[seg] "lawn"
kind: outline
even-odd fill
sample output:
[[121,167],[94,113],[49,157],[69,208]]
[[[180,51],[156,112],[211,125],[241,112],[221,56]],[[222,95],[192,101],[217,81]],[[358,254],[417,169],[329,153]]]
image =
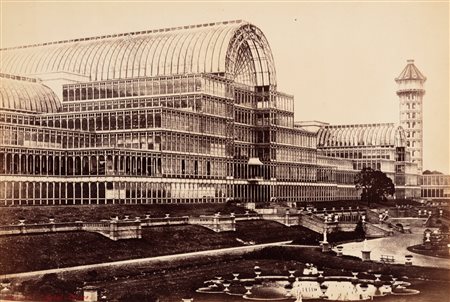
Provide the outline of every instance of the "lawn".
[[29,235],[7,236],[0,237],[0,274],[21,272],[73,266],[149,257],[172,254],[237,246],[242,245],[236,238],[246,241],[253,241],[257,243],[263,243],[290,240],[300,237],[310,237],[313,232],[300,226],[292,227],[287,227],[274,222],[259,220],[237,222],[236,232],[230,232],[216,233],[203,227],[190,225],[178,226],[150,227],[142,229],[142,239],[134,239],[113,241],[99,234],[86,232],[75,232]]
[[434,247],[430,249],[426,249],[426,247],[422,244],[417,245],[411,246],[407,248],[410,251],[414,253],[430,256],[434,257],[445,258],[450,259],[449,251],[447,246],[443,246],[439,249],[435,247]]
[[[263,275],[288,275],[288,270],[292,269],[296,270],[296,276],[300,275],[306,263],[313,263],[325,270],[324,276],[336,275],[343,276],[351,276],[351,271],[359,271],[362,278],[374,279],[373,272],[379,272],[383,273],[382,280],[388,280],[388,276],[392,275],[403,280],[410,280],[413,284],[411,288],[419,287],[421,291],[426,292],[425,296],[409,297],[407,301],[442,301],[447,297],[449,290],[449,270],[399,265],[388,265],[371,262],[363,262],[358,259],[348,257],[339,258],[331,254],[324,254],[317,248],[275,247],[267,248],[260,252],[251,253],[243,257],[229,259],[220,257],[202,261],[190,261],[183,264],[171,265],[164,268],[150,269],[141,268],[138,273],[133,274],[129,272],[116,280],[102,280],[92,283],[107,290],[107,296],[113,300],[122,296],[126,293],[141,292],[150,292],[159,298],[161,302],[181,301],[182,298],[195,297],[194,301],[202,301],[205,297],[195,293],[196,289],[202,286],[204,281],[220,276],[226,279],[232,279],[232,272],[240,273],[239,278],[245,278],[254,277],[253,267],[257,265],[261,267]],[[221,301],[214,298],[224,298],[228,296],[219,295],[203,301]],[[390,297],[385,301],[405,301],[407,300],[397,300],[399,297]],[[230,297],[229,301],[241,301]],[[431,296],[438,300],[428,300]],[[426,280],[434,280],[432,283]]]
[[[449,271],[444,269],[429,268],[400,265],[391,265],[372,262],[363,262],[358,259],[350,257],[337,257],[332,253],[323,253],[317,248],[305,248],[287,246],[283,247],[273,247],[241,256],[222,256],[200,257],[193,259],[182,259],[171,262],[149,264],[142,264],[138,263],[121,267],[103,268],[96,271],[84,271],[63,273],[65,280],[88,281],[88,284],[97,286],[105,290],[109,301],[114,302],[127,293],[137,293],[148,292],[158,297],[160,302],[181,301],[182,298],[194,297],[194,301],[220,301],[214,295],[210,296],[199,295],[194,291],[203,285],[205,281],[220,276],[226,279],[232,279],[232,272],[238,272],[240,278],[254,277],[253,269],[256,265],[261,267],[263,275],[287,275],[290,269],[296,270],[295,276],[300,275],[306,263],[313,263],[325,271],[324,276],[337,275],[351,276],[352,271],[360,272],[359,277],[364,278],[374,279],[373,273],[378,272],[383,273],[382,280],[389,280],[389,275],[411,282],[411,288],[420,289],[422,293],[416,296],[409,296],[407,300],[400,300],[395,296],[385,297],[379,301],[402,301],[418,302],[433,301],[445,301],[449,293]],[[229,301],[242,301],[230,297]],[[218,298],[225,298],[221,294]]]

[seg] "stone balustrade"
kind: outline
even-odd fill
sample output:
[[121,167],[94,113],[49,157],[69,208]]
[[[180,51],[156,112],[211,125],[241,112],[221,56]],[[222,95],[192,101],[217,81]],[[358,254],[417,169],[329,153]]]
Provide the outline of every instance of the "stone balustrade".
[[[356,224],[355,219],[341,218],[344,217],[356,217],[360,218],[363,213],[362,211],[346,211],[338,210],[333,214],[317,211],[312,212],[300,211],[293,209],[264,209],[257,213],[253,213],[222,215],[219,212],[214,215],[205,215],[198,217],[180,216],[182,217],[172,217],[168,214],[163,217],[153,217],[149,214],[145,214],[143,218],[139,217],[131,218],[128,214],[121,221],[117,215],[108,220],[104,220],[97,222],[84,222],[80,221],[72,222],[55,222],[55,218],[51,218],[49,223],[31,224],[27,224],[24,220],[20,220],[18,225],[0,226],[0,236],[7,235],[29,234],[76,231],[85,231],[98,233],[113,240],[136,238],[138,239],[142,237],[142,227],[181,225],[189,224],[202,226],[215,232],[236,231],[236,221],[251,220],[268,220],[277,222],[287,226],[294,226],[301,225],[315,232],[322,233],[326,229],[328,233],[332,230],[341,230],[346,231],[353,230]],[[324,220],[326,214],[327,216],[327,221]]]
[[85,231],[98,233],[106,237],[116,241],[122,239],[141,238],[141,226],[139,221],[124,221],[108,220],[110,221],[92,222],[84,222],[80,221],[72,222],[68,222],[32,224],[21,223],[17,225],[0,226],[0,236],[10,235],[33,234],[39,234],[59,232]]
[[199,217],[189,217],[189,224],[200,225],[216,232],[232,231],[236,231],[236,218],[233,216],[228,216],[212,215],[214,216],[207,215],[203,215]]
[[164,217],[152,218],[148,216],[148,217],[145,218],[141,220],[141,225],[144,226],[155,226],[174,225],[182,225],[189,224],[189,216],[175,217]]

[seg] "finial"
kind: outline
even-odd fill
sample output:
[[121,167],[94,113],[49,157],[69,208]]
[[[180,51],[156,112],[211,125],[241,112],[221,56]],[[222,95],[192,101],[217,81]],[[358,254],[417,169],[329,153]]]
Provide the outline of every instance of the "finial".
[[409,59],[408,58],[407,63],[414,63],[414,59]]

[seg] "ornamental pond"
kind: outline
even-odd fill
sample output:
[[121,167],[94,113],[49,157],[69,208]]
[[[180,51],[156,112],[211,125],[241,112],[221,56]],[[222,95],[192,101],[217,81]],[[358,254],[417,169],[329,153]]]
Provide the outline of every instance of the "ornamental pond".
[[[216,276],[204,282],[203,286],[197,289],[193,301],[211,302],[216,301],[292,301],[299,302],[304,300],[343,301],[357,301],[370,300],[391,301],[401,301],[400,297],[413,301],[412,296],[420,296],[421,291],[415,288],[410,282],[391,276],[383,276],[379,274],[352,272],[352,276],[326,276],[323,271],[318,270],[313,264],[307,264],[301,273],[290,269],[286,275],[276,275],[264,274],[262,269],[258,266],[254,266],[254,277],[240,278],[239,273],[234,273],[229,276]],[[190,299],[183,300],[190,301]]]

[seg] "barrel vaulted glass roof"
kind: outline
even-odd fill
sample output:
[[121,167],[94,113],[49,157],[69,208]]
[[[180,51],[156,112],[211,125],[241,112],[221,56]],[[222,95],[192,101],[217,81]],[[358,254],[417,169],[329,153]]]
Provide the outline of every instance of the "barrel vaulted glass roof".
[[396,126],[392,123],[383,123],[381,124],[369,124],[347,125],[331,125],[320,128],[317,134],[317,143],[318,147],[355,147],[372,146],[395,147],[405,147],[405,134],[403,128]]
[[18,110],[23,111],[43,113],[56,112],[60,106],[60,102],[54,92],[48,87],[40,83],[34,79],[4,74],[0,74],[0,109]]
[[1,72],[21,75],[36,76],[43,73],[66,72],[79,74],[90,77],[91,81],[184,74],[203,73],[212,73],[226,77],[237,82],[249,85],[276,85],[276,78],[273,57],[268,43],[263,33],[255,26],[241,20],[206,24],[104,36],[63,41],[4,49],[0,50],[2,57]]

